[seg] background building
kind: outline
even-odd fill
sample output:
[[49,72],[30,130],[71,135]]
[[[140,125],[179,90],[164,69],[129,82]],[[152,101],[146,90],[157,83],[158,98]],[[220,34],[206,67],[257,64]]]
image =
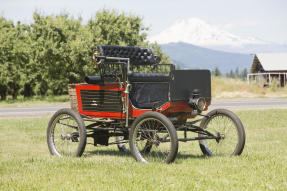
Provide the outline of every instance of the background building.
[[265,86],[268,87],[275,79],[278,83],[279,87],[283,87],[286,85],[287,77],[287,53],[266,53],[264,54],[255,54],[254,56],[252,65],[251,70],[247,77],[248,82],[250,82],[250,80],[254,80],[259,83],[261,83]]

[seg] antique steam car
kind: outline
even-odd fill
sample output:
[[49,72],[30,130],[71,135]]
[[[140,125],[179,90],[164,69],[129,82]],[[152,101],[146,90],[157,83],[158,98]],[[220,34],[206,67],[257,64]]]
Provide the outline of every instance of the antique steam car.
[[232,112],[225,109],[216,109],[204,114],[211,102],[211,76],[209,70],[176,70],[173,64],[163,64],[158,57],[154,55],[151,49],[139,47],[105,46],[100,45],[96,48],[93,58],[95,65],[95,76],[87,76],[84,83],[70,84],[68,88],[71,102],[71,108],[60,109],[52,117],[47,128],[47,141],[50,154],[58,156],[75,156],[79,157],[83,154],[88,138],[92,140],[95,146],[117,144],[120,151],[127,151],[126,146],[128,142],[130,151],[136,160],[142,162],[157,161],[169,163],[174,161],[178,152],[178,142],[198,141],[201,151],[206,155],[241,155],[245,142],[245,135],[244,128],[239,118]]

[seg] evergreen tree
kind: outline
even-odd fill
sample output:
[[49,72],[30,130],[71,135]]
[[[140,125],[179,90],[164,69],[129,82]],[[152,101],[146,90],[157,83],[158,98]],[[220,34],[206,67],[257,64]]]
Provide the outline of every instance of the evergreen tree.
[[239,68],[237,66],[234,74],[235,79],[236,78],[239,78],[240,76],[239,72]]
[[219,67],[216,67],[214,73],[215,76],[221,76],[222,75],[219,69],[217,68]]
[[229,70],[231,71],[227,73],[226,76],[230,78],[235,78],[235,74],[234,74],[233,70]]
[[247,78],[247,76],[248,72],[246,68],[244,68],[242,72],[240,74],[240,78],[244,80],[248,79]]

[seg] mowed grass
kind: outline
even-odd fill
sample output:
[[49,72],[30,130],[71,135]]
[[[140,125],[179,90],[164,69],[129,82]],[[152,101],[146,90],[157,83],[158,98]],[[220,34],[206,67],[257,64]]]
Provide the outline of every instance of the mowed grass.
[[30,118],[16,118],[0,119],[0,190],[126,190],[250,190],[287,190],[287,109],[278,110],[252,110],[235,112],[241,119],[245,127],[247,137],[246,146],[242,155],[238,157],[204,157],[201,153],[197,142],[187,143],[180,143],[178,156],[175,163],[169,165],[156,163],[144,164],[136,162],[129,153],[125,154],[118,152],[116,146],[104,147],[95,147],[91,145],[87,145],[84,156],[80,158],[59,158],[50,156],[46,142],[46,129],[49,119],[48,117]]
[[50,96],[35,96],[26,98],[22,96],[20,96],[15,100],[12,99],[11,96],[7,96],[9,97],[5,100],[0,101],[0,107],[15,107],[24,106],[37,105],[41,105],[60,104],[68,104],[69,102],[69,95],[52,95]]

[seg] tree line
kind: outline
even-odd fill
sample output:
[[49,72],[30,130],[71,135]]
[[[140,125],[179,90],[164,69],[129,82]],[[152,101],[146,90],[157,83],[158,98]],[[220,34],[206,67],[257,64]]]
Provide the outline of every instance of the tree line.
[[[231,78],[239,78],[243,80],[246,80],[248,72],[246,68],[245,68],[241,71],[240,72],[238,67],[234,70],[236,71],[231,70],[225,74],[226,77]],[[211,73],[213,74],[211,75],[218,76],[223,76],[221,72],[217,66]]]
[[0,94],[1,100],[5,100],[8,95],[12,95],[12,99],[17,99],[17,96],[22,95],[25,97],[30,97],[36,95],[59,95],[67,93],[67,84],[83,81],[84,77],[88,75],[93,75],[94,71],[91,56],[96,45],[144,46],[153,48],[154,52],[161,57],[163,61],[168,61],[168,57],[164,55],[158,45],[146,42],[148,28],[144,26],[141,17],[104,9],[100,11],[84,25],[81,18],[73,18],[69,14],[51,15],[46,16],[35,12],[33,15],[33,22],[30,24],[23,24],[19,22],[15,23],[0,16]]

